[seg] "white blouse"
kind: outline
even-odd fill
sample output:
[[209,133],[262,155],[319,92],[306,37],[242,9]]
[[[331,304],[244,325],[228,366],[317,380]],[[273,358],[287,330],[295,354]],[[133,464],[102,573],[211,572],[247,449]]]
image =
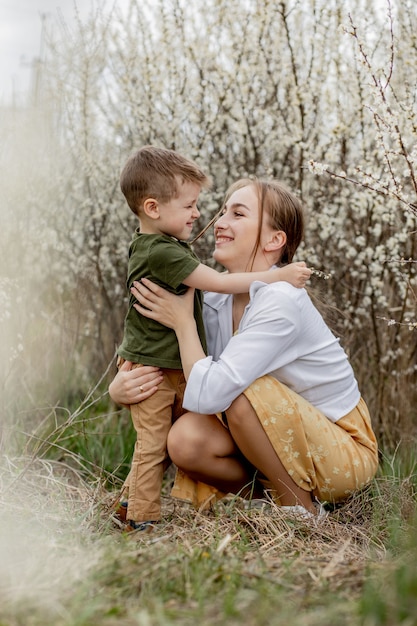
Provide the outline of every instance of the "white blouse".
[[233,336],[232,323],[232,295],[205,293],[204,314],[209,356],[196,362],[193,367],[187,383],[183,405],[188,410],[200,413],[210,414],[226,410],[235,398],[259,377],[269,374],[302,396],[326,415],[334,423],[353,409],[359,401],[360,394],[354,374],[346,355],[337,338],[332,333],[311,301],[305,289],[298,289],[283,281],[268,285],[257,281],[251,285],[249,302],[242,317],[237,334]]

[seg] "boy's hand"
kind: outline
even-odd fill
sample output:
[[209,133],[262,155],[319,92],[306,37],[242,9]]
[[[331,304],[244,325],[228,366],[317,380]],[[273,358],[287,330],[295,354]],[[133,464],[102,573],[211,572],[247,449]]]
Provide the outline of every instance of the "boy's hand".
[[288,265],[279,268],[281,273],[280,275],[280,279],[288,282],[297,288],[301,288],[305,287],[306,282],[311,276],[312,270],[308,268],[305,262],[301,261],[302,262],[294,262]]

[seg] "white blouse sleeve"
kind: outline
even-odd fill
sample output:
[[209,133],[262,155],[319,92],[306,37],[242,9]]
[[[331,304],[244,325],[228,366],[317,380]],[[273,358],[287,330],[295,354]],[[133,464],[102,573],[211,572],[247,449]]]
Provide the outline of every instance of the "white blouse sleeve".
[[239,395],[256,379],[281,367],[295,359],[300,312],[295,300],[290,294],[275,288],[275,284],[258,287],[250,306],[243,317],[239,331],[229,342],[217,361],[209,356],[195,363],[188,379],[183,404],[185,409],[206,414],[216,413],[227,409],[235,398]]

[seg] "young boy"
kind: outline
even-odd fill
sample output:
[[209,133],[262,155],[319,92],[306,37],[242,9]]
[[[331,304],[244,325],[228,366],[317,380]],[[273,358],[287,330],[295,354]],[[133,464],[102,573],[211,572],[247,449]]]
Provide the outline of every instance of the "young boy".
[[[197,203],[201,189],[209,187],[210,180],[197,165],[174,151],[146,145],[131,156],[122,171],[120,179],[121,188],[129,206],[139,219],[141,228],[136,231],[130,246],[127,285],[129,290],[133,282],[145,277],[177,294],[184,294],[188,287],[196,288],[194,299],[194,314],[202,344],[206,346],[202,314],[202,290],[224,293],[246,293],[254,279],[269,283],[284,279],[297,287],[303,285],[310,274],[310,270],[293,264],[266,272],[223,274],[202,264],[185,241],[190,237],[194,221],[200,216]],[[173,421],[183,413],[182,404],[185,383],[175,331],[139,314],[133,306],[136,301],[131,294],[125,322],[123,339],[118,351],[118,367],[126,360],[133,362],[135,367],[146,365],[159,366],[164,377],[155,394],[138,404],[129,406],[137,437],[128,482],[128,500],[119,505],[119,514],[122,518],[124,509],[128,523],[126,530],[143,530],[160,520],[161,511],[160,495],[164,471],[169,463],[166,446],[168,433]]]

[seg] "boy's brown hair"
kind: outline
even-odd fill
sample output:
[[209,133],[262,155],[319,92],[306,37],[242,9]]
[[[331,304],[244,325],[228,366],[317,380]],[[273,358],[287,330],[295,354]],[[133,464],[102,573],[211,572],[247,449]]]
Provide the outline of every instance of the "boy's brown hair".
[[211,180],[195,163],[175,151],[151,146],[144,146],[130,156],[121,173],[120,180],[121,189],[132,212],[138,215],[144,201],[148,198],[154,198],[159,201],[165,203],[178,194],[178,179],[182,182],[189,181],[197,184],[204,188],[210,187]]

